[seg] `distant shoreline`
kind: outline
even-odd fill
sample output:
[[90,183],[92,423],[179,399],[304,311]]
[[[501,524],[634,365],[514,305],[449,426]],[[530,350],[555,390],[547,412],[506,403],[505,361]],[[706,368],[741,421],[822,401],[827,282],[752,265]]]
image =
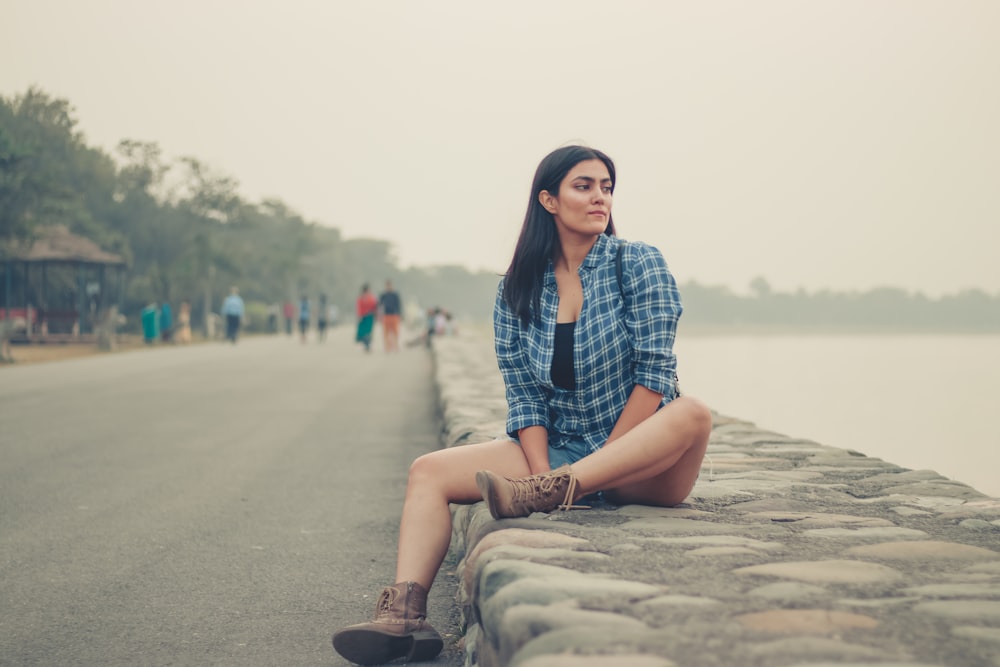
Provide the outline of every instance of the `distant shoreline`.
[[767,324],[715,325],[714,324],[686,323],[682,320],[678,327],[678,335],[687,336],[779,336],[787,335],[802,336],[856,336],[860,335],[881,336],[1000,336],[1000,331],[954,328],[919,329],[903,327],[873,326],[854,325],[841,327],[819,326],[802,326]]
[[[1000,336],[1000,330],[965,329],[959,328],[918,329],[904,327],[870,326],[854,325],[837,327],[770,324],[751,324],[727,325],[686,322],[682,316],[678,326],[677,336],[697,336],[701,337],[718,336],[859,336],[863,335],[880,336],[975,336],[979,337]],[[476,330],[485,329],[492,335],[492,322],[478,320],[464,320],[459,323],[459,334],[462,328],[470,328]]]

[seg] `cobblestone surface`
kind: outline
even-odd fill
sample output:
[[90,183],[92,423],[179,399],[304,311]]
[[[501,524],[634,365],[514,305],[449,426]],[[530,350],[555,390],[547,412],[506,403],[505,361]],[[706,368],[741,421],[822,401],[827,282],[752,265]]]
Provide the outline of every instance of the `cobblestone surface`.
[[[911,470],[855,452],[759,429],[747,421],[716,414],[708,454],[696,487],[683,505],[673,508],[602,505],[591,510],[493,521],[483,503],[454,507],[453,549],[461,556],[459,601],[467,628],[465,644],[468,665],[538,667],[587,666],[686,667],[754,666],[825,667],[1000,667],[1000,501],[928,470]],[[489,338],[466,336],[435,340],[435,362],[448,447],[486,440],[503,433],[506,405]]]

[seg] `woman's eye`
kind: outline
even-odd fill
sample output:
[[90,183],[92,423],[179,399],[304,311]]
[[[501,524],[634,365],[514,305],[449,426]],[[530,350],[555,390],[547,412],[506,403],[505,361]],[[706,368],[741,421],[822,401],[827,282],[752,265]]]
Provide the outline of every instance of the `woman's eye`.
[[611,194],[612,190],[613,189],[609,186],[604,186],[602,189],[605,193],[610,194]]

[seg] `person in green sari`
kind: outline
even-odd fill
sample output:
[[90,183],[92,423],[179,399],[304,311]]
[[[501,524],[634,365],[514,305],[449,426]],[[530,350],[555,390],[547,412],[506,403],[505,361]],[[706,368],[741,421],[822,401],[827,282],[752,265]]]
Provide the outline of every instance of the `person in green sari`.
[[378,301],[370,291],[370,286],[366,282],[361,289],[361,293],[356,302],[356,311],[358,319],[356,341],[363,344],[366,352],[370,352],[376,312],[378,307]]

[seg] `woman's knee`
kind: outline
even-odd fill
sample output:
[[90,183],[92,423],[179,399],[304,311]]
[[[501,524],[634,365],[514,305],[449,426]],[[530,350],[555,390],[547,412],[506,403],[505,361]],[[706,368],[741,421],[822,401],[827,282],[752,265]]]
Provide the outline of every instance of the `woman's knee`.
[[449,502],[458,502],[470,493],[469,489],[475,489],[473,473],[464,474],[465,462],[461,452],[455,451],[459,448],[437,450],[420,456],[412,462],[409,469],[407,493],[436,494],[441,496]]
[[445,467],[441,464],[440,450],[421,455],[411,463],[408,474],[408,487],[434,485],[441,480]]
[[674,400],[670,404],[677,404],[676,408],[681,414],[683,421],[696,440],[706,439],[712,428],[712,414],[710,409],[700,400],[692,397],[684,396]]

